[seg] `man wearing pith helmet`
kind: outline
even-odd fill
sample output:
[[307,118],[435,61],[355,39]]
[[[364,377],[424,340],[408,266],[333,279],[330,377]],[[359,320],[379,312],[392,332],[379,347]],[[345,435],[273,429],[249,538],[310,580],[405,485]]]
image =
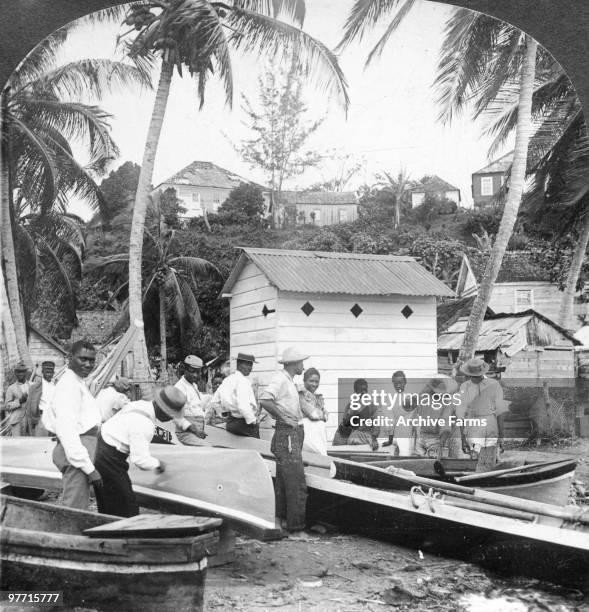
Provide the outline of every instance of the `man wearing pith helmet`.
[[497,450],[503,448],[503,421],[505,414],[508,410],[504,398],[503,389],[498,381],[485,377],[490,365],[480,358],[473,358],[465,363],[462,367],[462,372],[469,378],[460,386],[460,400],[455,409],[457,418],[473,419],[475,424],[461,427],[462,446],[464,452],[475,451],[478,455],[476,471],[490,471],[495,467],[497,456]]
[[293,380],[294,376],[302,374],[304,369],[303,363],[309,356],[297,347],[289,347],[284,349],[282,356],[278,361],[284,367],[274,374],[268,385],[260,394],[260,405],[276,419],[275,431],[270,448],[276,457],[276,476],[275,483],[276,505],[276,514],[288,531],[295,536],[303,531],[305,524],[305,519],[307,492],[302,455],[302,449],[304,437],[303,414],[300,408],[298,390]]
[[259,438],[258,409],[256,399],[249,377],[256,361],[254,355],[243,353],[237,353],[236,371],[225,378],[218,389],[214,401],[220,402],[220,413],[229,412],[226,428],[230,433],[242,436]]
[[194,355],[188,355],[184,361],[184,372],[182,377],[178,380],[174,386],[181,391],[186,397],[186,404],[184,408],[184,416],[181,420],[175,419],[177,436],[181,443],[187,445],[199,445],[199,440],[207,437],[204,432],[205,418],[203,407],[204,400],[197,384],[203,365],[202,359]]

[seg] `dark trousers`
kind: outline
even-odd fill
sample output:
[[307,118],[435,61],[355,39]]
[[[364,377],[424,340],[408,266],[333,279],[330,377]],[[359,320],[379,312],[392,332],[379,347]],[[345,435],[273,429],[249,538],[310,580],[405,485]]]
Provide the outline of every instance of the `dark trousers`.
[[229,415],[227,418],[226,430],[232,434],[241,436],[259,438],[259,426],[257,423],[247,424],[245,419],[236,417]]
[[96,487],[96,498],[99,512],[123,517],[130,517],[139,514],[139,508],[128,473],[129,466],[126,454],[109,445],[99,435],[97,445],[95,461],[94,462],[96,469],[102,476],[103,484],[101,488]]
[[277,420],[274,435],[271,444],[271,451],[276,457],[276,476],[275,481],[276,515],[282,519],[286,519],[288,531],[296,531],[304,529],[306,508],[307,490],[302,455],[302,449],[304,437],[304,430],[303,426],[292,427]]

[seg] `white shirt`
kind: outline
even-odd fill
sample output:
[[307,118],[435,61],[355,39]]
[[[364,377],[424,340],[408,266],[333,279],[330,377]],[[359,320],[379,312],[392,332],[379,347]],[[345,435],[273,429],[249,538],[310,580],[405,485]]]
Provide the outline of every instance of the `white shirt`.
[[111,418],[102,425],[101,436],[106,443],[123,453],[129,455],[129,461],[142,470],[151,470],[157,468],[160,464],[159,460],[150,455],[150,444],[155,432],[156,417],[152,402],[141,400],[127,403],[127,404]]
[[229,411],[233,417],[245,419],[247,424],[252,424],[256,422],[257,403],[250,380],[238,370],[224,379],[222,383],[217,390],[213,403],[217,398],[221,406],[221,412],[225,412]]
[[119,392],[113,387],[107,387],[99,392],[96,398],[101,415],[102,422],[104,422],[113,416],[124,406],[130,402],[129,398],[125,395]]
[[[184,417],[200,417],[204,418],[205,415],[203,407],[203,397],[199,391],[196,384],[188,382],[183,375],[176,383],[174,386],[182,391],[185,395],[187,399],[184,409]],[[173,420],[182,430],[187,430],[191,423],[187,418],[182,418]]]
[[300,408],[299,397],[298,391],[292,377],[284,369],[275,373],[268,384],[260,394],[260,399],[269,399],[274,401],[279,412],[287,415],[302,423],[303,414]]
[[63,446],[67,460],[74,467],[81,469],[84,473],[89,474],[93,472],[95,468],[87,450],[81,442],[80,435],[100,425],[101,419],[98,405],[88,389],[83,379],[76,375],[72,370],[68,368],[55,386],[54,396],[51,406],[43,411],[42,422],[47,431],[54,432]]
[[51,406],[55,392],[55,386],[52,382],[48,382],[46,379],[42,378],[42,391],[41,396],[39,402],[39,411],[42,413]]

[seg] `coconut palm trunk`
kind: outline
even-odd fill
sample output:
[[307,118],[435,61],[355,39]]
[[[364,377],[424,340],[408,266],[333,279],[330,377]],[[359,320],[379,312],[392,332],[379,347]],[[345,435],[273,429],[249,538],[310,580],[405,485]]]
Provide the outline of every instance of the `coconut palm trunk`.
[[[173,72],[173,64],[169,61],[167,52],[162,61],[161,71],[151,118],[146,141],[135,200],[130,237],[129,256],[129,312],[131,321],[138,320],[143,322],[142,301],[142,254],[145,219],[157,150],[169,95]],[[143,398],[149,399],[154,390],[149,382],[149,364],[144,333],[139,333],[134,348],[134,378],[139,381]]]
[[[0,154],[0,228],[1,252],[3,261],[7,295],[18,352],[21,359],[30,367],[32,363],[28,347],[26,330],[20,296],[15,252],[10,207],[10,171],[9,138],[6,132],[7,128],[6,122],[2,120]],[[5,115],[6,91],[1,95],[1,105],[2,119]]]
[[534,85],[537,42],[526,35],[526,47],[521,72],[514,154],[508,193],[500,225],[468,322],[462,346],[459,355],[458,366],[474,356],[479,334],[504,255],[515,224],[525,184],[528,148],[532,130],[532,119],[531,114]]
[[168,365],[167,358],[167,343],[166,338],[167,334],[166,315],[166,301],[164,288],[161,284],[158,289],[159,297],[159,318],[160,340],[160,354],[161,358],[160,365],[160,381],[163,383],[167,383],[168,378],[167,365]]
[[573,324],[574,302],[577,284],[585,257],[587,248],[589,241],[589,211],[584,215],[582,230],[576,245],[572,260],[568,271],[567,278],[560,305],[558,322],[561,326],[570,331],[574,331]]

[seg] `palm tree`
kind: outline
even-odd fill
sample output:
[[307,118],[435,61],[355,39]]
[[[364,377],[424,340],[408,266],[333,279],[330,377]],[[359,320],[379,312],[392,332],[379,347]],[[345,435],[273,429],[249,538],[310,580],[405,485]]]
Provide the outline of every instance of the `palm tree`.
[[[305,4],[303,0],[235,0],[232,6],[201,0],[148,0],[140,5],[134,5],[125,22],[140,32],[129,47],[131,54],[136,56],[152,50],[160,52],[162,60],[158,85],[147,136],[133,213],[129,252],[129,307],[132,320],[142,320],[142,251],[146,213],[156,154],[175,66],[180,76],[184,67],[197,80],[201,108],[204,101],[205,87],[209,75],[216,74],[223,82],[228,104],[232,104],[233,86],[230,47],[247,52],[266,52],[271,55],[287,57],[296,48],[298,61],[307,77],[328,92],[335,92],[347,108],[348,100],[345,81],[334,55],[323,45],[303,32],[300,28],[277,19],[278,15],[285,14],[297,24],[303,25]],[[135,349],[136,377],[146,381],[148,372],[145,338],[140,334]],[[144,387],[144,392],[150,394],[150,388]]]
[[375,185],[390,193],[395,197],[394,204],[393,227],[395,230],[400,226],[401,212],[401,204],[410,187],[410,177],[406,169],[402,167],[396,177],[387,172],[383,171],[382,175],[377,175],[379,182]]
[[[101,173],[118,152],[109,132],[108,115],[97,107],[80,102],[83,97],[99,98],[107,91],[112,91],[128,84],[149,86],[149,76],[143,68],[109,60],[82,60],[61,66],[57,64],[56,53],[67,37],[66,30],[59,30],[38,46],[13,75],[2,95],[2,143],[1,159],[2,253],[5,269],[6,285],[20,357],[30,364],[15,255],[15,213],[13,200],[16,193],[32,214],[45,215],[54,208],[64,213],[69,197],[80,197],[96,208],[101,208],[102,197],[93,177],[97,173]],[[74,140],[81,142],[89,154],[89,163],[83,167],[74,157],[70,143]]]
[[[149,244],[143,252],[142,279],[145,288],[142,295],[142,310],[157,308],[158,312],[161,364],[161,373],[165,377],[167,370],[167,323],[170,313],[174,313],[180,331],[181,345],[186,345],[184,339],[189,332],[199,333],[202,328],[202,321],[196,297],[200,281],[220,278],[220,271],[209,261],[197,257],[173,255],[170,250],[174,243],[175,231],[168,229],[162,221],[161,216],[157,231],[150,231],[146,226],[145,234]],[[121,253],[94,259],[86,263],[86,271],[104,270],[115,274],[118,280],[113,296],[117,296],[130,286],[127,278],[130,253]],[[122,318],[128,325],[129,311],[129,299],[123,309]]]
[[459,364],[469,359],[474,354],[481,326],[502,261],[517,218],[525,183],[529,143],[532,131],[532,104],[535,81],[537,50],[537,42],[513,27],[489,17],[464,9],[455,12],[448,22],[436,83],[439,91],[439,101],[442,106],[441,119],[447,120],[470,104],[475,103],[475,117],[503,102],[507,91],[517,91],[517,103],[514,156],[503,215],[468,322],[458,360]]

